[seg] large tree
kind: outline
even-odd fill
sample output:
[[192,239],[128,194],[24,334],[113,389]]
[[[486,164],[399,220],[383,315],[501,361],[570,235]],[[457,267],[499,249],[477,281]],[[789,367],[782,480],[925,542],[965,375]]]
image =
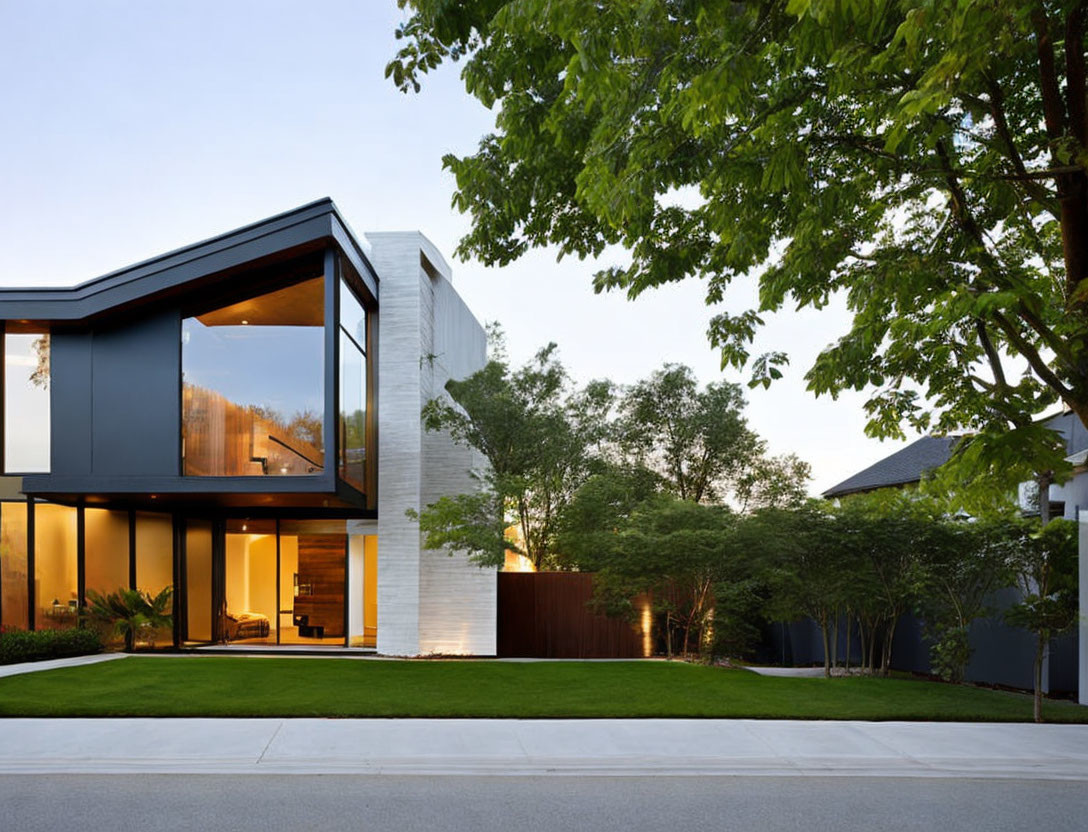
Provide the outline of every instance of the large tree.
[[[595,445],[601,441],[612,399],[611,385],[603,381],[574,390],[552,344],[540,350],[530,362],[513,369],[501,357],[490,360],[482,369],[463,380],[452,380],[445,385],[448,396],[429,401],[422,412],[427,430],[448,430],[454,440],[477,450],[488,463],[477,475],[484,481],[477,492],[442,498],[422,511],[420,520],[429,548],[445,547],[466,553],[481,566],[502,565],[506,548],[525,554],[539,570],[553,556],[557,519],[572,495],[593,470]],[[516,525],[518,532],[508,537],[506,529]]]
[[617,405],[619,413],[614,430],[617,448],[630,462],[660,474],[665,488],[681,500],[709,503],[730,502],[742,510],[769,504],[781,505],[802,503],[810,473],[809,466],[795,456],[767,457],[765,444],[748,425],[743,413],[745,402],[740,386],[728,383],[711,383],[701,388],[692,370],[685,365],[668,364],[625,390]]
[[496,112],[496,128],[471,156],[444,158],[458,183],[453,203],[473,219],[458,254],[492,264],[506,264],[533,246],[557,245],[561,253],[591,258],[620,243],[630,259],[597,274],[594,286],[638,295],[648,288],[694,276],[705,280],[707,303],[718,304],[737,275],[759,273],[759,308],[716,314],[708,332],[726,364],[752,366],[755,384],[777,378],[786,354],[749,354],[763,316],[787,305],[821,307],[841,293],[853,315],[852,328],[820,355],[806,379],[816,394],[867,388],[870,434],[896,437],[905,426],[928,431],[974,431],[973,467],[1014,481],[1063,464],[1060,446],[1032,417],[1060,400],[1088,424],[1088,87],[1084,43],[1087,4],[1081,0],[927,0],[711,2],[707,0],[399,0],[411,12],[396,34],[406,42],[386,71],[401,89],[417,88],[424,73],[449,60],[463,59],[465,89]]

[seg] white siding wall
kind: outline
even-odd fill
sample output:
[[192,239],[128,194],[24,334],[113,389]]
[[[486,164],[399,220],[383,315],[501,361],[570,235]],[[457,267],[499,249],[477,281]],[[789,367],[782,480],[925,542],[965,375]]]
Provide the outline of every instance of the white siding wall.
[[[446,653],[489,655],[495,653],[496,571],[482,570],[446,553],[421,550],[418,524],[404,515],[407,509],[418,511],[442,495],[461,493],[475,485],[469,473],[478,462],[471,451],[454,444],[446,434],[424,433],[419,413],[429,398],[443,394],[446,380],[470,375],[486,361],[486,335],[449,283],[449,270],[429,241],[417,232],[368,234],[372,260],[379,277],[379,335],[378,652],[395,655]],[[432,268],[423,268],[423,255]]]

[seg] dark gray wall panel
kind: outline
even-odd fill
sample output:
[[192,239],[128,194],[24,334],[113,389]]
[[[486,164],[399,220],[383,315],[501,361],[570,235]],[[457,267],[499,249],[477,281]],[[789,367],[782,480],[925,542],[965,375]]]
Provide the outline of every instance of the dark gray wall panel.
[[88,333],[73,333],[53,332],[50,344],[51,472],[61,474],[89,474],[92,470],[92,420],[91,413],[92,391],[92,336]]
[[93,473],[98,476],[119,475],[179,475],[180,399],[180,316],[175,310],[117,329],[95,332],[93,339]]

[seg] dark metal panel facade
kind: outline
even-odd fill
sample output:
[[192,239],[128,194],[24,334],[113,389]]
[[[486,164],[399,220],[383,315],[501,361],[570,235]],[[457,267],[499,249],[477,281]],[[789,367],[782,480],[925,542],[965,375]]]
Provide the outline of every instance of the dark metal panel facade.
[[180,367],[180,314],[174,309],[119,328],[95,332],[92,341],[93,363],[92,411],[93,429],[93,473],[98,476],[179,476],[179,438],[181,434]]
[[71,333],[61,331],[51,334],[50,347],[51,470],[54,474],[87,476],[92,473],[92,378],[92,337],[89,332]]

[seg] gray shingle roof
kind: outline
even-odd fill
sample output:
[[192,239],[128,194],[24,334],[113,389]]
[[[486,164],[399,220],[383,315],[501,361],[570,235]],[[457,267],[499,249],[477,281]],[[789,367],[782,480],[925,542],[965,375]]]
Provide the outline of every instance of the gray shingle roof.
[[924,436],[911,444],[866,468],[822,493],[825,498],[832,498],[883,487],[904,485],[918,482],[923,474],[940,466],[949,459],[954,445],[959,437],[940,437]]

